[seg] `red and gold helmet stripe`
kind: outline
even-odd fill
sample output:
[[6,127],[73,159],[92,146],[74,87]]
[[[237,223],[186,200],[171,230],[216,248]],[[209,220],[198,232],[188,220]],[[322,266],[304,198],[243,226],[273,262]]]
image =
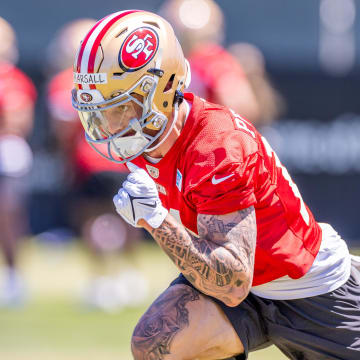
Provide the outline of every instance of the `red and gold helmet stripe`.
[[[76,63],[77,65],[76,71],[79,73],[94,73],[94,67],[96,56],[97,51],[101,41],[110,27],[116,22],[120,19],[127,15],[141,11],[139,10],[128,10],[114,13],[107,16],[97,22],[88,33],[84,39],[81,45]],[[89,87],[89,89],[96,89],[96,85],[94,84],[85,85],[79,84],[79,89],[83,89],[83,87]]]

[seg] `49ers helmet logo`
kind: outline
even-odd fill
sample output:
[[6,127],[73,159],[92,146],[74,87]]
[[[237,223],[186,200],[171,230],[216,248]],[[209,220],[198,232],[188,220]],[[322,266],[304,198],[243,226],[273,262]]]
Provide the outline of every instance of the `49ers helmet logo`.
[[84,92],[85,93],[81,93],[80,96],[81,100],[83,100],[85,102],[90,102],[93,98],[91,94]]
[[140,69],[150,62],[156,53],[158,48],[159,40],[158,34],[152,29],[147,27],[142,27],[135,30],[130,34],[126,38],[120,49],[119,56],[119,64],[122,69],[127,72],[132,72]]

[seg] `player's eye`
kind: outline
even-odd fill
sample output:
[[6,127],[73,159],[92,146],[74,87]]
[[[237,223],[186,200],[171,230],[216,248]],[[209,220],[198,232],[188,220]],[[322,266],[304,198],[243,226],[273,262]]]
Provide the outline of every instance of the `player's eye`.
[[124,112],[128,111],[129,107],[128,105],[123,105],[121,106],[120,106],[117,108],[120,113],[124,113]]

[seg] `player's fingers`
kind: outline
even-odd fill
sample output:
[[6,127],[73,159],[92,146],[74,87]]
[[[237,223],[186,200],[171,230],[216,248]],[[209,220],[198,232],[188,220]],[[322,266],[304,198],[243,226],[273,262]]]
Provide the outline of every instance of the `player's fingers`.
[[126,180],[123,184],[123,188],[124,188],[126,192],[132,196],[138,197],[139,196],[153,196],[153,194],[152,187],[147,186],[145,183],[139,182],[131,182]]
[[140,168],[137,169],[133,171],[135,172],[131,172],[127,177],[127,180],[133,183],[141,183],[145,181],[149,176],[145,170]]
[[118,194],[117,193],[114,197],[114,199],[116,198],[118,202],[120,202],[124,203],[127,198],[128,200],[129,196],[126,190],[123,187],[119,189]]
[[121,198],[120,199],[119,195],[115,195],[113,198],[113,202],[116,207],[122,207],[123,204]]
[[127,162],[126,166],[127,164],[127,166],[131,173],[132,172],[133,172],[137,170],[138,169],[140,169],[138,166],[130,162]]

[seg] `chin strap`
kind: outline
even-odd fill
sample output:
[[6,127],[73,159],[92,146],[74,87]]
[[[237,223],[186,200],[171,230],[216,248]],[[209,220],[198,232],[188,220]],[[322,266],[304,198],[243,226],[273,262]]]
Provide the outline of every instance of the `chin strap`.
[[174,110],[174,115],[172,123],[166,134],[162,140],[154,146],[150,148],[148,148],[144,151],[145,153],[150,152],[156,149],[161,145],[164,143],[164,142],[168,137],[172,131],[177,121],[178,115],[179,105],[183,102],[184,98],[184,94],[180,91],[180,89],[183,85],[183,80],[179,81],[179,82],[177,90],[176,89],[173,102]]
[[179,106],[183,101],[184,99],[184,95],[180,90],[176,90],[175,93],[173,103],[174,106],[177,102]]
[[166,134],[162,140],[159,143],[152,147],[145,150],[145,152],[150,152],[156,149],[161,145],[164,143],[164,142],[168,137],[172,131],[177,121],[178,116],[179,104],[177,101],[174,105],[174,115],[172,123]]

